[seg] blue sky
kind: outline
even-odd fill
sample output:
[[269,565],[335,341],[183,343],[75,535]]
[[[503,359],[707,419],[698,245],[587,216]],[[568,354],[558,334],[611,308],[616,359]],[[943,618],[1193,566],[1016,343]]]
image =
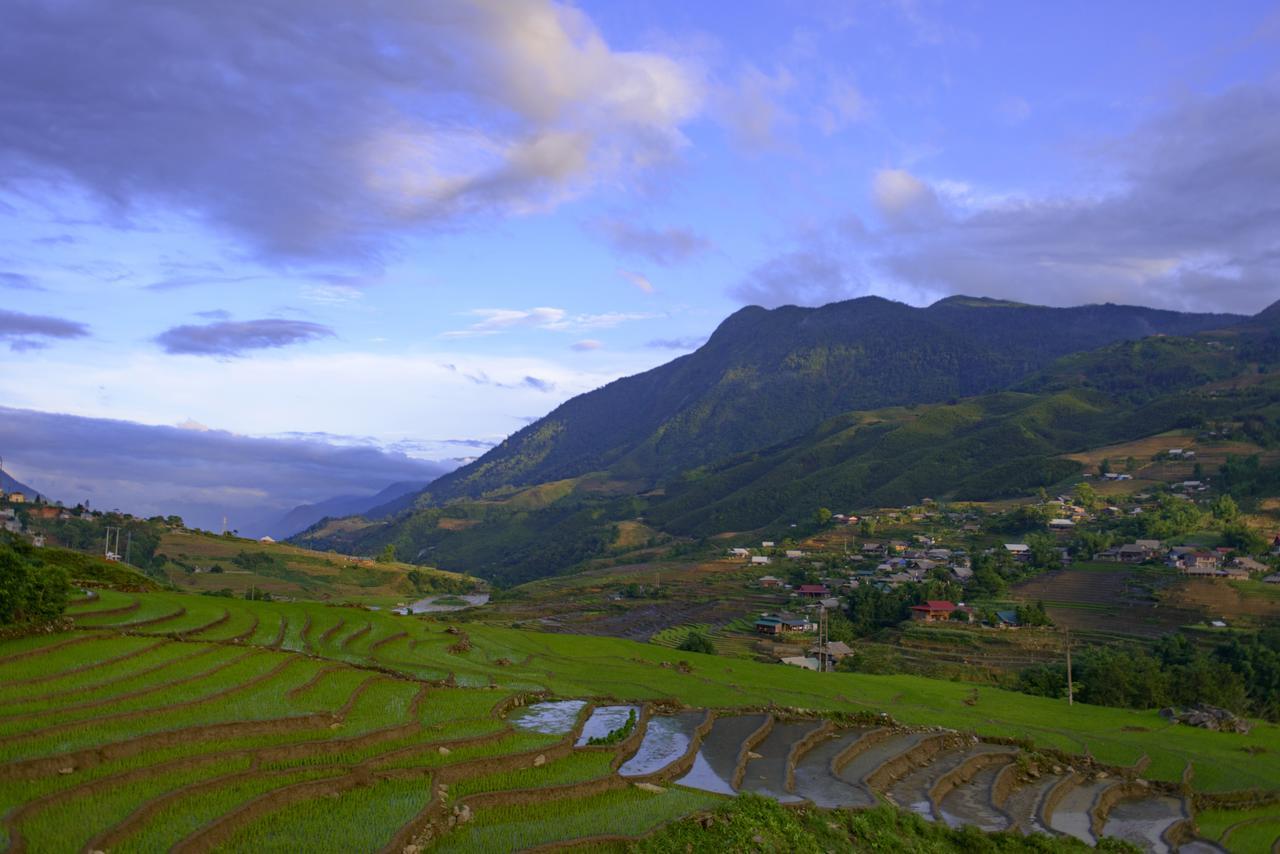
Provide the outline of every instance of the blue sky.
[[[744,303],[811,305],[873,293],[920,304],[957,292],[1063,305],[1115,300],[1179,309],[1254,312],[1280,297],[1280,216],[1271,187],[1280,186],[1280,19],[1276,4],[803,2],[692,3],[519,0],[369,0],[226,0],[217,4],[12,0],[0,7],[0,347],[0,407],[189,430],[382,449],[393,462],[470,456],[573,395],[687,352]],[[96,485],[3,450],[8,469],[72,498]],[[259,498],[277,503],[324,496],[325,480]],[[222,489],[213,473],[172,489]],[[112,493],[140,502],[139,484]]]

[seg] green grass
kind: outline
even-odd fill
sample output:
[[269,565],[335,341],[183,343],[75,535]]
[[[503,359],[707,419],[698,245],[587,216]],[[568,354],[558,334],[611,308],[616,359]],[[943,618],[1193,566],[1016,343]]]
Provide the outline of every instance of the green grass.
[[1267,806],[1241,810],[1206,810],[1196,814],[1195,823],[1200,834],[1205,838],[1220,844],[1233,854],[1251,854],[1255,852],[1269,852],[1272,842],[1280,838],[1280,804],[1272,804]]

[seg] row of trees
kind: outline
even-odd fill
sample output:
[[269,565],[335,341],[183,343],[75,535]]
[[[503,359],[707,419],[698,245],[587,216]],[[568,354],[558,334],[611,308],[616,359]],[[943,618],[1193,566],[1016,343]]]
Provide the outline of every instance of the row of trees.
[[[1140,648],[1091,647],[1076,654],[1073,667],[1074,697],[1084,703],[1140,709],[1205,703],[1273,721],[1280,720],[1280,628],[1273,628],[1254,635],[1238,635],[1210,652],[1199,648],[1184,635],[1165,636],[1148,650]],[[1067,677],[1065,664],[1057,663],[1028,668],[1019,674],[1016,687],[1025,693],[1054,697],[1066,697]]]

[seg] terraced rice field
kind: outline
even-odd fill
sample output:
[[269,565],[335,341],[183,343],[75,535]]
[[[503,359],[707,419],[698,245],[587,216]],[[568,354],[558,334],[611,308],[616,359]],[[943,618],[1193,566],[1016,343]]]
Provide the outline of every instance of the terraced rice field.
[[[1091,754],[1111,766],[1129,766],[1148,755],[1147,777],[1174,783],[1194,757],[1194,782],[1202,791],[1280,787],[1280,768],[1244,745],[1280,753],[1276,728],[1261,725],[1246,737],[1158,727],[1159,717],[992,692],[969,705],[971,688],[921,679],[815,673],[602,638],[579,638],[317,605],[263,603],[179,594],[102,593],[73,606],[78,631],[0,643],[0,848],[12,851],[390,851],[428,842],[440,850],[505,850],[585,837],[632,838],[742,790],[830,807],[867,806],[884,797],[948,823],[1121,834],[1157,851],[1185,826],[1185,806],[1170,786],[1122,790],[1114,767],[1102,778],[1099,765],[1048,758],[962,736],[955,729],[1029,738],[1044,748]],[[635,732],[619,744],[578,745],[589,720],[622,722],[629,707],[641,711]],[[947,731],[906,729],[890,724],[849,727],[843,715],[889,712],[901,723],[953,726]],[[1152,731],[1124,730],[1140,721]]]

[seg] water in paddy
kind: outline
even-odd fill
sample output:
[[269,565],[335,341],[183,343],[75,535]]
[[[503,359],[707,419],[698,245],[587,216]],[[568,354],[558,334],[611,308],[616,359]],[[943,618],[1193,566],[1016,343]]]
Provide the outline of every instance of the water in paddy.
[[694,731],[704,718],[704,712],[686,712],[671,716],[654,716],[648,720],[645,735],[637,752],[618,769],[621,776],[642,776],[659,771],[686,754],[692,741]]
[[579,714],[586,704],[583,700],[566,700],[535,703],[512,711],[508,716],[509,721],[515,728],[553,735],[564,735],[572,730]]
[[704,739],[691,770],[676,782],[681,785],[721,794],[734,794],[732,782],[742,744],[746,738],[758,729],[764,723],[765,715],[744,715],[717,719],[711,731]]
[[938,754],[931,763],[910,771],[890,786],[887,793],[893,801],[903,808],[916,813],[928,819],[933,820],[932,803],[929,796],[929,791],[939,778],[957,767],[968,756],[964,752],[953,750]]
[[861,784],[867,776],[889,760],[913,748],[923,740],[924,735],[919,733],[907,733],[909,734],[894,735],[869,747],[857,756],[842,769],[839,775],[841,779],[854,784]]
[[833,737],[820,743],[803,755],[797,763],[795,773],[795,794],[825,808],[862,807],[874,806],[876,799],[865,786],[852,784],[830,774],[830,766],[833,759],[848,748],[865,734],[866,730],[848,730],[838,733]]
[[[1116,837],[1132,843],[1146,851],[1163,853],[1170,849],[1163,839],[1164,833],[1175,823],[1185,818],[1182,805],[1177,799],[1170,797],[1152,797],[1139,800],[1125,800],[1115,805],[1108,816],[1103,829],[1104,835]],[[1185,845],[1181,850],[1187,850]]]
[[761,757],[747,763],[742,789],[770,797],[785,803],[803,800],[786,791],[787,759],[794,743],[801,740],[821,725],[811,721],[800,723],[777,723],[765,739],[752,750]]
[[[418,614],[455,611],[487,604],[491,594],[485,593],[457,595],[453,594],[442,594],[425,598],[412,603],[406,608],[399,610],[398,613],[407,614]],[[460,600],[463,604],[448,604],[444,602],[438,602],[442,599],[451,600]]]
[[1094,844],[1095,840],[1092,832],[1090,811],[1100,793],[1114,783],[1110,781],[1099,781],[1080,785],[1070,790],[1059,802],[1050,819],[1050,825],[1052,829],[1061,833],[1073,836],[1089,844]]
[[984,767],[966,784],[954,789],[943,798],[940,804],[940,811],[943,819],[949,826],[974,825],[985,831],[996,831],[1008,829],[1011,823],[1008,816],[993,804],[992,798],[993,784],[1004,767],[1003,763]]
[[588,744],[590,738],[598,738],[606,736],[611,732],[623,726],[632,712],[639,716],[639,709],[634,706],[602,706],[594,709],[585,724],[576,746],[584,746]]

